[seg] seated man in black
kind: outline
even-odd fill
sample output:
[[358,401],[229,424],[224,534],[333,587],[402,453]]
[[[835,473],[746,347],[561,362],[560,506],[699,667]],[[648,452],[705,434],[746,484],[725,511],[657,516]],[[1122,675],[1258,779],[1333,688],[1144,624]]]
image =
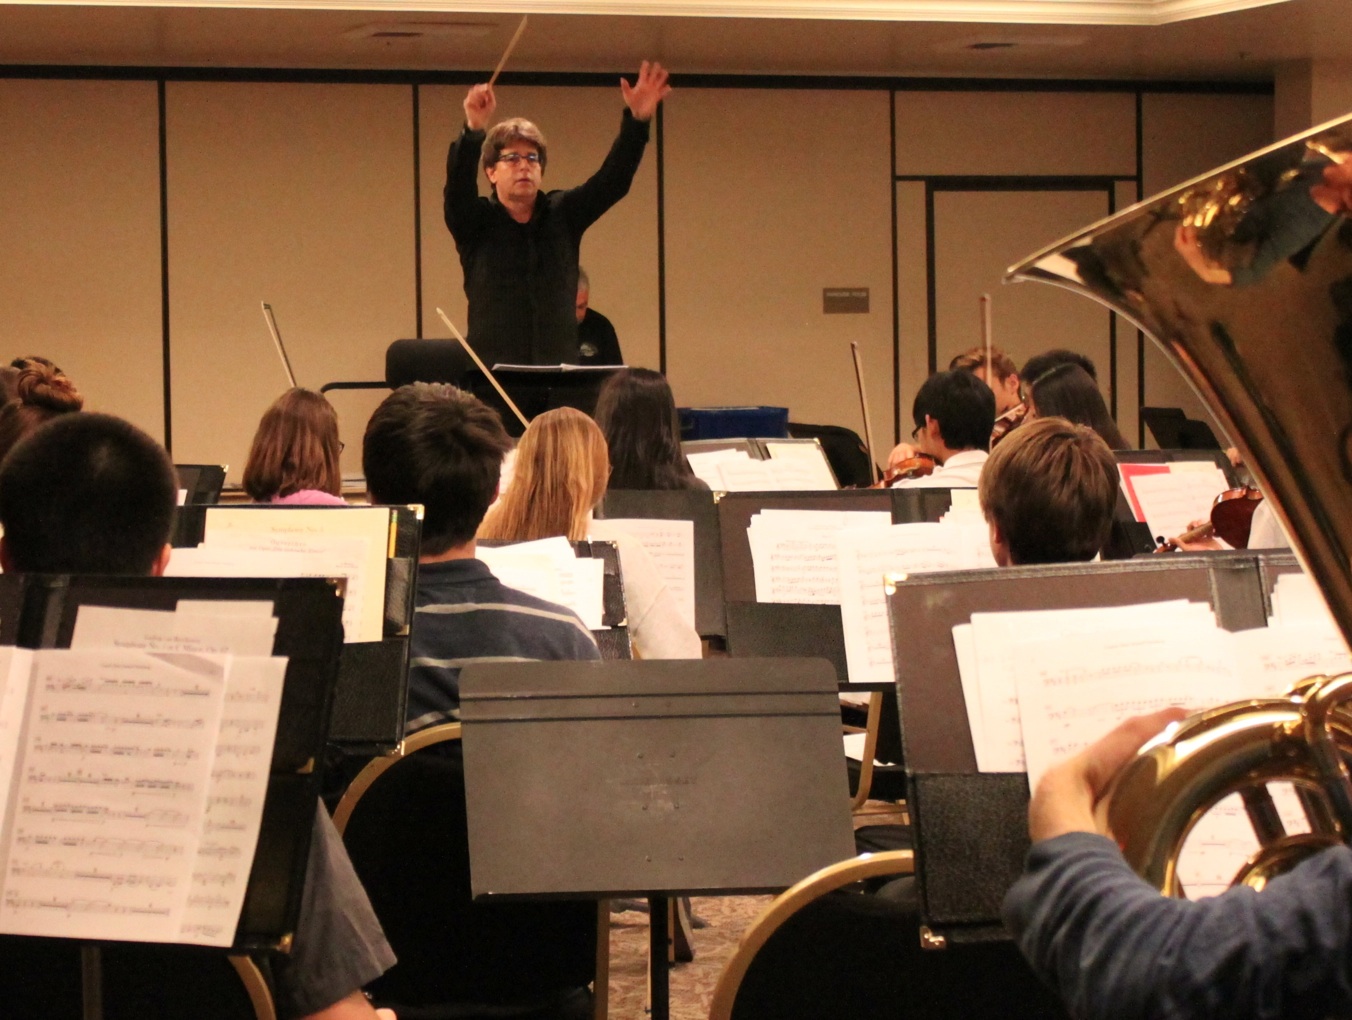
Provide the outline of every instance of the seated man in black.
[[[596,903],[475,903],[471,896],[464,776],[458,740],[436,744],[409,757],[379,781],[399,783],[348,823],[345,838],[402,964],[372,988],[378,1000],[411,1007],[453,1006],[456,1016],[525,1016],[558,1019],[590,1016],[591,1000],[585,986],[595,977]],[[498,490],[502,459],[511,446],[498,414],[470,395],[448,385],[417,383],[398,388],[374,411],[364,437],[363,466],[373,502],[424,506],[415,616],[411,634],[407,732],[411,733],[459,719],[461,667],[477,662],[594,659],[601,657],[591,634],[574,612],[503,585],[475,554],[477,529]],[[390,843],[401,846],[397,867],[387,867]],[[533,777],[544,791],[550,779]]]
[[579,349],[577,363],[583,365],[619,366],[624,364],[617,335],[613,325],[607,317],[589,306],[590,282],[586,269],[579,265],[576,309]]
[[[20,442],[0,466],[0,566],[6,572],[162,575],[172,552],[168,543],[178,492],[177,476],[167,453],[154,440],[129,423],[109,415],[82,413],[63,416],[46,424]],[[394,964],[394,958],[327,813],[318,805],[299,920],[291,952],[272,961],[281,1016],[327,1020],[376,1020],[377,1015],[360,989]]]

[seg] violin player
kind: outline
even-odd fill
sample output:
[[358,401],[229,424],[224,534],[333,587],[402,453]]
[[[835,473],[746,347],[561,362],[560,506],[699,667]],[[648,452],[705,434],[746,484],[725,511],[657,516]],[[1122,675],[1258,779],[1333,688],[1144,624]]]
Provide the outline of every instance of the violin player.
[[955,356],[948,366],[950,371],[958,370],[970,372],[989,386],[994,394],[996,403],[996,417],[990,437],[990,449],[994,448],[1001,439],[1025,420],[1028,409],[1021,392],[1021,378],[1013,359],[999,348],[978,346]]
[[966,488],[976,486],[986,459],[996,411],[995,395],[989,386],[972,372],[959,370],[936,373],[922,385],[914,400],[912,443],[900,443],[889,456],[889,468],[918,456],[932,458],[937,467],[925,477],[909,478],[896,482],[899,487]]

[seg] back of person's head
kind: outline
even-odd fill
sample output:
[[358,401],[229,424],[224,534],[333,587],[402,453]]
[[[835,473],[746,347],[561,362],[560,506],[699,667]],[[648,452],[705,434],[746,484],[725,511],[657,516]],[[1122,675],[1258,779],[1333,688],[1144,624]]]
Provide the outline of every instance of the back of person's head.
[[318,490],[337,496],[341,494],[340,449],[337,415],[333,407],[323,395],[300,387],[288,390],[265,411],[255,435],[243,475],[243,486],[250,498],[260,502],[291,495],[302,490]]
[[945,445],[955,451],[988,448],[995,417],[995,398],[991,388],[969,371],[953,370],[933,374],[921,385],[913,403],[913,417],[917,430],[925,426],[927,416],[936,420]]
[[1118,494],[1119,474],[1113,454],[1099,435],[1090,428],[1055,417],[1035,419],[1010,432],[994,449],[981,474],[977,493],[983,513],[1004,546],[1011,565],[1088,561],[1094,558],[1108,541]]
[[46,358],[28,357],[14,360],[10,367],[16,370],[5,386],[12,389],[12,395],[0,408],[0,460],[4,457],[16,443],[40,425],[58,416],[82,410],[85,401],[69,378]]
[[91,413],[65,415],[40,426],[15,446],[0,467],[0,524],[10,569],[27,572],[147,575],[155,568],[171,530],[178,489],[177,478],[168,454],[156,441],[130,423],[109,415]]
[[694,476],[680,447],[678,419],[673,394],[664,376],[650,369],[635,368],[622,370],[610,376],[599,393],[594,416],[607,442],[611,467],[609,489],[667,490],[688,488]]
[[1063,364],[1071,364],[1079,366],[1097,383],[1097,373],[1095,363],[1086,355],[1066,349],[1053,349],[1030,358],[1019,373],[1026,386],[1051,369]]
[[575,540],[585,539],[589,514],[604,496],[610,472],[606,441],[599,427],[589,416],[575,409],[566,407],[547,411],[534,419],[519,440],[511,484],[489,511],[479,531],[479,538],[524,541],[560,536]]
[[1035,414],[1040,417],[1059,417],[1093,428],[1113,450],[1125,450],[1130,448],[1113,419],[1094,380],[1077,364],[1065,362],[1048,369],[1029,383],[1027,388],[1029,401]]
[[402,386],[389,395],[374,412],[365,430],[362,460],[368,491],[374,503],[424,505],[421,550],[424,555],[438,555],[470,541],[497,492],[503,458],[512,446],[497,412],[469,394],[448,384],[417,383]]
[[512,118],[497,123],[487,131],[481,152],[481,166],[485,171],[499,161],[504,148],[515,142],[523,142],[533,145],[539,154],[541,172],[545,169],[547,162],[547,144],[545,138],[537,126],[531,122],[522,118]]
[[[948,367],[950,371],[984,372],[987,364],[987,348],[983,347],[972,348],[954,357]],[[1018,372],[1016,364],[1010,356],[997,347],[989,347],[990,364],[996,381],[1002,382]]]

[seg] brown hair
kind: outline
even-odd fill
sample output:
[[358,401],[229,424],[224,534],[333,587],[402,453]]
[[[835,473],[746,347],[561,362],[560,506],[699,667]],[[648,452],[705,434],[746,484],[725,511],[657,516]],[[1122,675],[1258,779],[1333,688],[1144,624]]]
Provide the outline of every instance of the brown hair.
[[478,532],[478,538],[522,541],[561,536],[577,541],[585,538],[588,515],[605,494],[610,469],[606,441],[595,421],[580,411],[566,407],[547,411],[533,420],[519,441],[511,485],[489,510]]
[[[948,367],[950,371],[960,370],[974,373],[986,367],[986,347],[975,347],[954,357]],[[999,348],[992,346],[990,350],[990,361],[998,381],[1002,382],[1017,373],[1017,367],[1013,359]]]
[[58,416],[82,410],[85,401],[69,378],[45,358],[31,357],[16,360],[11,366],[16,372],[6,386],[12,386],[13,396],[0,407],[0,460],[4,457],[17,443],[40,425]]
[[1109,539],[1119,484],[1119,470],[1110,448],[1093,429],[1054,417],[1033,419],[1008,434],[996,447],[982,469],[977,491],[985,519],[999,529],[1014,565],[1086,561],[1098,554]]
[[337,412],[323,395],[301,388],[293,388],[284,393],[265,411],[255,435],[243,476],[243,488],[253,500],[263,502],[307,489],[321,490],[335,496],[341,495]]
[[543,135],[535,124],[522,118],[513,118],[498,123],[488,130],[481,150],[481,166],[485,172],[498,161],[504,148],[515,142],[525,142],[534,146],[539,153],[541,172],[545,169],[547,161],[547,144]]

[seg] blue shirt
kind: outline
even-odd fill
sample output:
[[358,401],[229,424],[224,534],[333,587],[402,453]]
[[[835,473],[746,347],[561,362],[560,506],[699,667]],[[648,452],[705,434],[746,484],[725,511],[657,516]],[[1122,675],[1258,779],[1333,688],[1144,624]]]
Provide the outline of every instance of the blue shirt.
[[470,663],[600,659],[600,654],[591,633],[573,611],[503,585],[480,559],[459,559],[419,565],[415,614],[410,636],[409,688],[406,733],[459,718],[459,669]]
[[1112,840],[1088,833],[1070,833],[1033,845],[1024,874],[1009,891],[1004,904],[1005,920],[1036,972],[1060,992],[1072,1016],[1105,1020],[1192,1018],[1311,1018],[1352,1015],[1352,848],[1341,846],[1322,851],[1292,871],[1271,881],[1261,893],[1238,886],[1217,897],[1192,901],[1165,898],[1131,871]]

